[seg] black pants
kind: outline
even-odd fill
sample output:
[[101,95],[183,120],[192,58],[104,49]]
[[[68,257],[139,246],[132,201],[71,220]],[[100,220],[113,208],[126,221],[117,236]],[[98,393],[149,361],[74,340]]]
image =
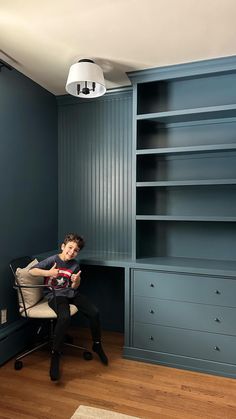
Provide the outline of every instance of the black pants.
[[89,301],[87,297],[79,293],[73,298],[69,298],[60,296],[56,297],[48,302],[49,306],[55,311],[57,315],[57,319],[56,324],[54,329],[53,350],[61,351],[64,340],[65,335],[70,323],[71,318],[69,304],[73,304],[78,308],[78,312],[81,313],[87,317],[89,321],[91,333],[93,341],[101,341],[101,332],[100,319],[99,312],[96,306]]

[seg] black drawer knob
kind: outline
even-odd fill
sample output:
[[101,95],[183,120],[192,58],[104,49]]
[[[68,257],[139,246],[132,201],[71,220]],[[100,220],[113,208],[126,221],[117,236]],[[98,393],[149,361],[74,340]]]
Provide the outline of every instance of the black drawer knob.
[[155,313],[153,309],[151,309],[149,310],[150,314],[154,314]]
[[214,320],[215,322],[220,323],[220,320],[217,316]]
[[214,346],[214,350],[216,351],[220,351],[220,348],[218,346]]
[[214,293],[218,295],[222,293],[218,290],[213,291],[216,292]]
[[152,283],[150,283],[150,287],[154,288],[154,284]]
[[153,336],[149,336],[149,340],[153,341],[154,339],[154,337]]

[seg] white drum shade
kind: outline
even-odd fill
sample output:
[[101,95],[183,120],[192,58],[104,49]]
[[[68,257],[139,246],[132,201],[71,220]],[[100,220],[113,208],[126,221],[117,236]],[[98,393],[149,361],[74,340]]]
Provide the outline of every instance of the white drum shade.
[[[66,85],[66,91],[70,94],[77,97],[86,98],[93,98],[101,96],[105,94],[106,90],[104,78],[102,69],[96,64],[91,60],[82,60],[77,63],[73,64],[70,68],[68,77]],[[89,89],[89,93],[85,94],[81,91],[85,88]]]

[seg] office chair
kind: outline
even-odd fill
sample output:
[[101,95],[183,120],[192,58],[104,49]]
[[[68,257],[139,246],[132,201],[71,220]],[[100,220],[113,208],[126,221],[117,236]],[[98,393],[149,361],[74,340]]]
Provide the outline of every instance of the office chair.
[[[37,263],[36,259],[33,260],[29,255],[12,260],[10,263],[10,268],[14,278],[14,283],[13,287],[17,292],[20,316],[30,320],[43,320],[37,330],[37,334],[40,334],[43,322],[48,321],[49,323],[49,332],[46,340],[34,346],[30,349],[22,353],[15,358],[14,369],[19,370],[23,367],[23,363],[21,360],[25,357],[46,345],[50,347],[53,337],[54,323],[57,316],[55,312],[49,307],[46,299],[43,295],[43,288],[47,287],[43,283],[43,277],[33,277],[28,270]],[[73,344],[70,337],[65,340],[64,345],[79,349],[83,351],[83,358],[90,361],[93,357],[92,353],[84,347]],[[70,307],[70,312],[71,316],[75,315],[78,311],[77,307],[71,304]]]

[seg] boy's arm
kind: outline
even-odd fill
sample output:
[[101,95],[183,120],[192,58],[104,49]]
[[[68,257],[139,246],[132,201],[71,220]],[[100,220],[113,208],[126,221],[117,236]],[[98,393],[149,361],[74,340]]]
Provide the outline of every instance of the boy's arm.
[[48,277],[52,277],[56,278],[58,276],[59,270],[60,269],[56,268],[56,263],[54,263],[54,265],[49,269],[34,268],[30,269],[30,274],[31,272],[32,276],[39,276]]

